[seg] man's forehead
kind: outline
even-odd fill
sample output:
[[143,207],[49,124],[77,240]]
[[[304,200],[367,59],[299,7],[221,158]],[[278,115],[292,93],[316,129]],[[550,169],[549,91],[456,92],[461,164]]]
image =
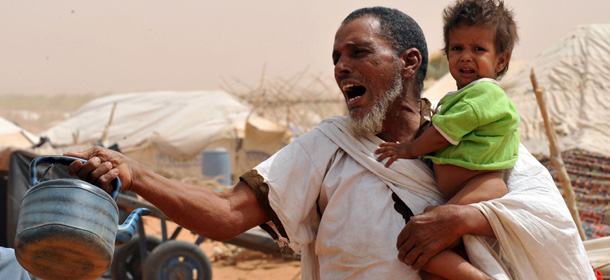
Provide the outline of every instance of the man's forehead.
[[380,23],[375,17],[369,16],[362,16],[364,17],[357,18],[341,25],[337,31],[335,36],[334,49],[346,45],[351,45],[370,44],[380,39],[384,39],[380,34]]

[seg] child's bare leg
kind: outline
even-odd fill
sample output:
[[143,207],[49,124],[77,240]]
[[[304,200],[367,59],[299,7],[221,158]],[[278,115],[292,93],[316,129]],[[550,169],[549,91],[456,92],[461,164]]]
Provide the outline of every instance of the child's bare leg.
[[[464,246],[461,243],[461,238],[456,243],[451,246],[452,250],[448,249],[443,251],[431,258],[427,264],[420,271],[421,278],[425,280],[459,279],[493,279],[481,271],[466,260],[467,256]],[[431,211],[434,207],[427,207],[425,211]]]
[[455,252],[450,250],[446,250],[441,252],[432,258],[430,260],[422,269],[424,273],[420,273],[421,277],[426,280],[433,279],[454,279],[458,280],[465,279],[493,279],[475,267]]
[[[473,171],[453,166],[442,166],[439,168],[435,167],[439,188],[444,195],[451,197],[446,204],[459,204],[463,205],[496,198],[500,197],[507,193],[507,188],[503,178],[503,170],[491,171]],[[424,273],[421,274],[423,279],[439,279],[437,276],[447,279],[493,279],[469,263],[465,258],[451,250],[445,250],[432,258],[423,268]],[[456,186],[456,180],[460,184]]]
[[445,203],[448,204],[454,204],[465,205],[502,197],[508,192],[506,184],[504,181],[503,170],[496,170],[479,174],[468,180],[462,188]]
[[426,280],[444,280],[447,279],[440,276],[429,273],[423,270],[420,270],[419,272],[421,279]]
[[446,204],[455,204],[464,205],[493,199],[501,197],[507,193],[507,188],[505,183],[503,170],[471,170],[452,165],[434,165],[436,177],[435,179],[440,191],[445,197],[449,199]]

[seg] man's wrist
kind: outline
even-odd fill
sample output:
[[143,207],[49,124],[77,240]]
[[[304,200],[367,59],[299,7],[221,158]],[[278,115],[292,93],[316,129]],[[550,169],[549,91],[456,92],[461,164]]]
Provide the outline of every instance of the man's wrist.
[[472,234],[473,229],[473,225],[468,217],[472,216],[471,215],[471,211],[470,213],[472,207],[468,207],[465,205],[456,205],[457,209],[453,212],[456,214],[454,218],[459,226],[457,227],[456,232],[457,233],[458,233],[460,237],[466,234]]
[[483,236],[496,237],[487,218],[479,209],[473,206],[469,205],[459,205],[460,209],[458,210],[460,218],[458,218],[460,226],[458,227],[457,232],[462,236],[466,234],[476,235]]
[[472,210],[479,211],[474,207],[467,205],[463,205],[448,204],[439,207],[447,207],[444,212],[448,215],[444,219],[451,222],[454,226],[453,231],[456,235],[460,237],[466,234],[475,234],[477,225],[476,219],[470,218],[477,214]]

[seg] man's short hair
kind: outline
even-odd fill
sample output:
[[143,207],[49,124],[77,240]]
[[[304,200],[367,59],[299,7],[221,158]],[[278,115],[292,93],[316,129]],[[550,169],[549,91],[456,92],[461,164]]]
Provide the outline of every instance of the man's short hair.
[[373,16],[380,22],[381,28],[381,35],[390,42],[398,56],[403,52],[411,48],[415,48],[419,50],[422,60],[417,76],[417,81],[420,93],[423,89],[423,82],[426,76],[428,63],[428,53],[426,40],[422,30],[415,20],[401,11],[395,9],[384,7],[369,7],[356,10],[350,14],[343,20],[342,24],[348,23],[355,19],[365,16]]
[[[463,24],[467,26],[479,25],[487,27],[495,28],[495,37],[494,46],[497,53],[502,53],[506,52],[511,53],[518,39],[517,28],[514,18],[514,12],[507,8],[502,0],[458,0],[455,4],[446,8],[443,13],[444,26],[443,31],[445,47],[445,53],[448,53],[449,36],[449,32],[453,29]],[[509,62],[498,74],[499,77],[505,74],[508,69]]]

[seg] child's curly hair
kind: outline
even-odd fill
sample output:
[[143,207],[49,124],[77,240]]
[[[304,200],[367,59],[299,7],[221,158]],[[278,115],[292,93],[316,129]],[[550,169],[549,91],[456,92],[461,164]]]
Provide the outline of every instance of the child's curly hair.
[[[494,45],[497,53],[502,53],[507,52],[511,53],[518,40],[517,27],[514,18],[514,12],[505,7],[503,0],[458,0],[454,5],[446,8],[443,13],[444,26],[443,31],[445,47],[443,51],[448,52],[449,36],[451,29],[455,28],[462,24],[470,26],[475,25],[482,25],[488,27],[496,28]],[[498,77],[504,75],[508,69],[508,62],[505,67],[498,73]]]

